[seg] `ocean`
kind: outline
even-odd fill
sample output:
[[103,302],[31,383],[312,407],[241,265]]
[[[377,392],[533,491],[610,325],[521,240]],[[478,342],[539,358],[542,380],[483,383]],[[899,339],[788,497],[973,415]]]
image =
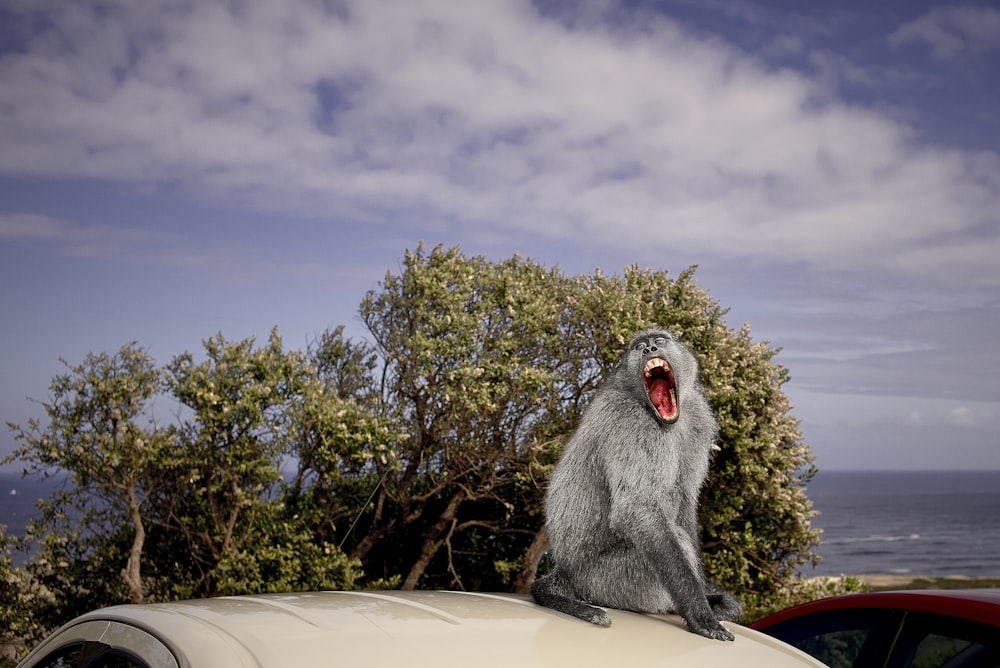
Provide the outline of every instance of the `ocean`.
[[801,571],[805,576],[876,574],[926,576],[1000,577],[1000,472],[864,472],[820,471],[808,485],[807,494],[820,514],[812,520],[812,526],[824,530],[817,551],[824,558],[815,569],[805,565]]
[[[929,576],[962,575],[972,577],[1000,577],[1000,472],[862,472],[820,471],[808,487],[807,493],[819,515],[813,519],[812,525],[823,530],[822,542],[816,550],[824,558],[817,567],[804,566],[802,572],[806,577],[870,574]],[[38,497],[47,495],[61,484],[57,481],[40,481],[34,478],[21,479],[19,473],[0,473],[0,524],[7,524],[7,534],[22,535],[28,518],[36,512],[35,502]]]
[[20,472],[6,472],[0,471],[0,525],[6,525],[4,530],[7,535],[23,535],[29,518],[37,515],[37,499],[50,496],[55,491],[61,489],[62,481],[54,479],[42,480],[36,477],[27,477],[22,479]]

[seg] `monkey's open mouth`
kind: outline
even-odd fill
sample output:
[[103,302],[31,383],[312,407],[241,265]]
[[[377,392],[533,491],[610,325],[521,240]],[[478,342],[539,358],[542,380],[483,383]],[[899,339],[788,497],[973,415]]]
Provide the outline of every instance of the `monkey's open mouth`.
[[644,384],[649,400],[661,419],[666,422],[671,423],[675,422],[679,416],[677,397],[677,390],[673,372],[669,364],[662,358],[654,357],[646,363],[643,376]]

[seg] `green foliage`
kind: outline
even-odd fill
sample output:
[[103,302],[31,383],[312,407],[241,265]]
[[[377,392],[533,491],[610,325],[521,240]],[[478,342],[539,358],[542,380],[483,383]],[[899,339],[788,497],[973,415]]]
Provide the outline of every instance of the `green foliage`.
[[[26,430],[11,424],[16,440],[22,443],[13,456],[29,464],[25,471],[48,476],[54,469],[68,474],[67,490],[42,507],[43,521],[33,524],[28,532],[43,537],[44,550],[35,565],[41,570],[35,575],[59,592],[75,587],[68,577],[73,568],[55,570],[45,567],[50,559],[66,549],[80,556],[71,563],[88,569],[84,574],[100,572],[107,578],[104,585],[112,589],[124,582],[131,602],[142,601],[141,558],[146,532],[141,507],[152,487],[157,457],[172,440],[172,433],[157,429],[146,417],[147,405],[161,388],[161,372],[147,353],[132,342],[111,356],[88,354],[84,362],[55,377],[50,385],[51,401],[42,405],[49,419],[44,429],[33,419]],[[125,561],[112,576],[101,571],[98,565],[107,554],[102,545],[121,540],[121,526],[130,526],[131,542],[125,553]],[[62,538],[73,539],[64,546]]]
[[260,506],[256,516],[259,538],[251,547],[229,550],[214,568],[215,594],[222,595],[249,593],[271,593],[317,589],[341,590],[353,588],[360,574],[360,562],[350,559],[341,551],[324,541],[317,541],[310,527],[300,516],[288,513],[281,502],[269,502]]
[[[719,448],[702,495],[701,525],[706,571],[718,584],[743,596],[752,615],[810,597],[848,590],[855,585],[803,582],[795,573],[818,540],[803,486],[812,473],[811,458],[782,389],[789,372],[773,360],[779,349],[752,340],[748,326],[734,331],[725,324],[726,311],[694,282],[694,267],[671,279],[666,272],[629,267],[621,274],[570,276],[518,256],[497,263],[450,249],[420,246],[363,299],[359,311],[373,343],[351,341],[339,326],[320,335],[304,353],[285,351],[276,330],[265,343],[208,338],[200,359],[185,351],[160,369],[135,343],[112,355],[93,355],[54,379],[45,421],[10,427],[21,444],[14,456],[32,474],[66,476],[66,486],[44,502],[23,541],[35,545],[34,556],[20,569],[0,552],[0,574],[6,583],[0,621],[27,610],[13,631],[27,638],[87,608],[129,600],[162,600],[227,593],[386,586],[524,590],[544,551],[544,484],[562,446],[627,340],[638,329],[660,324],[678,333],[698,355],[706,391],[720,423]],[[175,401],[174,422],[162,427],[149,419],[153,401]]]
[[389,418],[380,415],[373,410],[379,399],[372,375],[376,362],[374,353],[368,345],[355,343],[342,337],[343,327],[322,334],[308,352],[309,373],[298,399],[291,407],[291,421],[297,430],[290,454],[297,463],[296,476],[286,492],[286,503],[312,525],[316,540],[333,541],[339,535],[343,543],[360,515],[370,510],[367,501],[383,476],[395,466],[396,444],[408,441],[409,433]]
[[[352,553],[363,558],[392,535],[395,545],[370,556],[385,568],[408,568],[403,587],[417,586],[431,560],[444,548],[447,581],[463,587],[456,557],[480,557],[483,549],[469,545],[455,551],[455,541],[472,528],[490,527],[498,532],[518,531],[529,537],[541,521],[535,508],[517,530],[512,525],[519,508],[510,497],[526,484],[535,488],[532,462],[538,443],[531,437],[550,406],[556,405],[564,341],[560,340],[561,292],[567,282],[555,271],[518,257],[496,264],[439,247],[425,255],[422,245],[415,253],[407,253],[402,275],[387,274],[380,291],[367,294],[360,310],[384,364],[383,417],[405,426],[412,437],[397,441],[389,464],[374,463],[385,481]],[[415,536],[414,553],[400,555],[397,538],[401,534]],[[479,509],[475,516],[465,517],[458,511],[472,507]],[[401,556],[409,560],[408,566],[391,562]]]
[[149,430],[139,424],[147,404],[160,387],[160,371],[154,366],[152,358],[134,343],[120,349],[115,356],[89,354],[82,364],[55,378],[50,386],[53,401],[43,405],[50,421],[43,431],[37,421],[30,422],[28,431],[16,430],[15,438],[25,442],[18,454],[23,460],[31,453],[33,471],[43,471],[49,466],[71,472],[75,488],[99,487],[120,502],[127,496],[127,482],[139,477],[151,458]]
[[838,578],[822,577],[809,579],[793,576],[778,586],[766,591],[750,591],[742,596],[746,610],[742,621],[749,623],[789,607],[809,601],[847,594],[868,591],[869,587],[857,577],[849,576],[842,576]]
[[44,601],[40,600],[40,592],[33,584],[28,573],[15,567],[12,552],[18,552],[20,540],[16,537],[7,535],[4,525],[0,525],[0,666],[13,665],[25,655],[33,642],[39,639],[45,630],[42,626],[35,611]]
[[[27,594],[5,594],[4,609],[25,612],[17,632],[28,640],[86,610],[125,601],[162,600],[248,591],[350,587],[361,575],[358,563],[322,539],[307,518],[285,510],[280,464],[302,431],[293,421],[314,398],[318,381],[302,354],[285,352],[276,331],[265,346],[257,348],[252,339],[231,343],[220,335],[204,341],[205,359],[197,362],[189,352],[175,357],[165,368],[157,368],[149,356],[133,344],[112,355],[88,355],[84,362],[52,380],[50,400],[44,404],[48,422],[31,421],[26,429],[10,425],[21,447],[5,461],[23,461],[27,474],[65,477],[64,486],[41,503],[22,541],[35,549],[23,568],[12,569],[0,558],[0,572]],[[149,419],[149,404],[166,393],[179,403],[177,423],[161,429]]]
[[178,442],[164,468],[164,473],[174,482],[173,488],[158,501],[165,507],[165,522],[184,536],[188,553],[198,568],[203,589],[212,589],[210,573],[217,563],[231,552],[243,550],[247,542],[256,541],[254,515],[262,508],[262,501],[281,480],[279,464],[288,447],[293,432],[287,421],[288,407],[301,388],[303,371],[300,355],[283,352],[280,338],[274,330],[266,346],[255,350],[253,338],[238,342],[227,342],[221,334],[204,342],[206,360],[196,364],[189,352],[178,356],[167,366],[166,387],[192,415],[180,425]]

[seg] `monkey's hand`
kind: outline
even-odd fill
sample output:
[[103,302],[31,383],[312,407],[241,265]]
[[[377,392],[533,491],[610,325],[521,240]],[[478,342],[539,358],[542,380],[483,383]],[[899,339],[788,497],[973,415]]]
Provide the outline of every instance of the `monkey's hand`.
[[722,626],[712,615],[701,619],[700,615],[699,618],[686,618],[685,620],[690,631],[711,639],[723,641],[733,641],[735,638],[733,634]]

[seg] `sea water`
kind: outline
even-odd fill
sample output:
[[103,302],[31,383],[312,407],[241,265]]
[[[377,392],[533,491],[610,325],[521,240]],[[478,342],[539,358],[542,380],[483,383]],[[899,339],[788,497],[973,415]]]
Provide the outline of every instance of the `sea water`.
[[820,471],[807,487],[807,494],[820,514],[812,520],[812,526],[822,529],[821,544],[815,549],[824,559],[815,569],[805,565],[802,570],[805,576],[870,574],[989,577],[1000,577],[1000,472],[870,472]]
[[28,520],[39,515],[37,504],[39,499],[46,498],[63,487],[64,482],[62,478],[45,480],[35,476],[22,477],[20,472],[0,472],[0,525],[5,525],[5,534],[12,536],[23,536]]

